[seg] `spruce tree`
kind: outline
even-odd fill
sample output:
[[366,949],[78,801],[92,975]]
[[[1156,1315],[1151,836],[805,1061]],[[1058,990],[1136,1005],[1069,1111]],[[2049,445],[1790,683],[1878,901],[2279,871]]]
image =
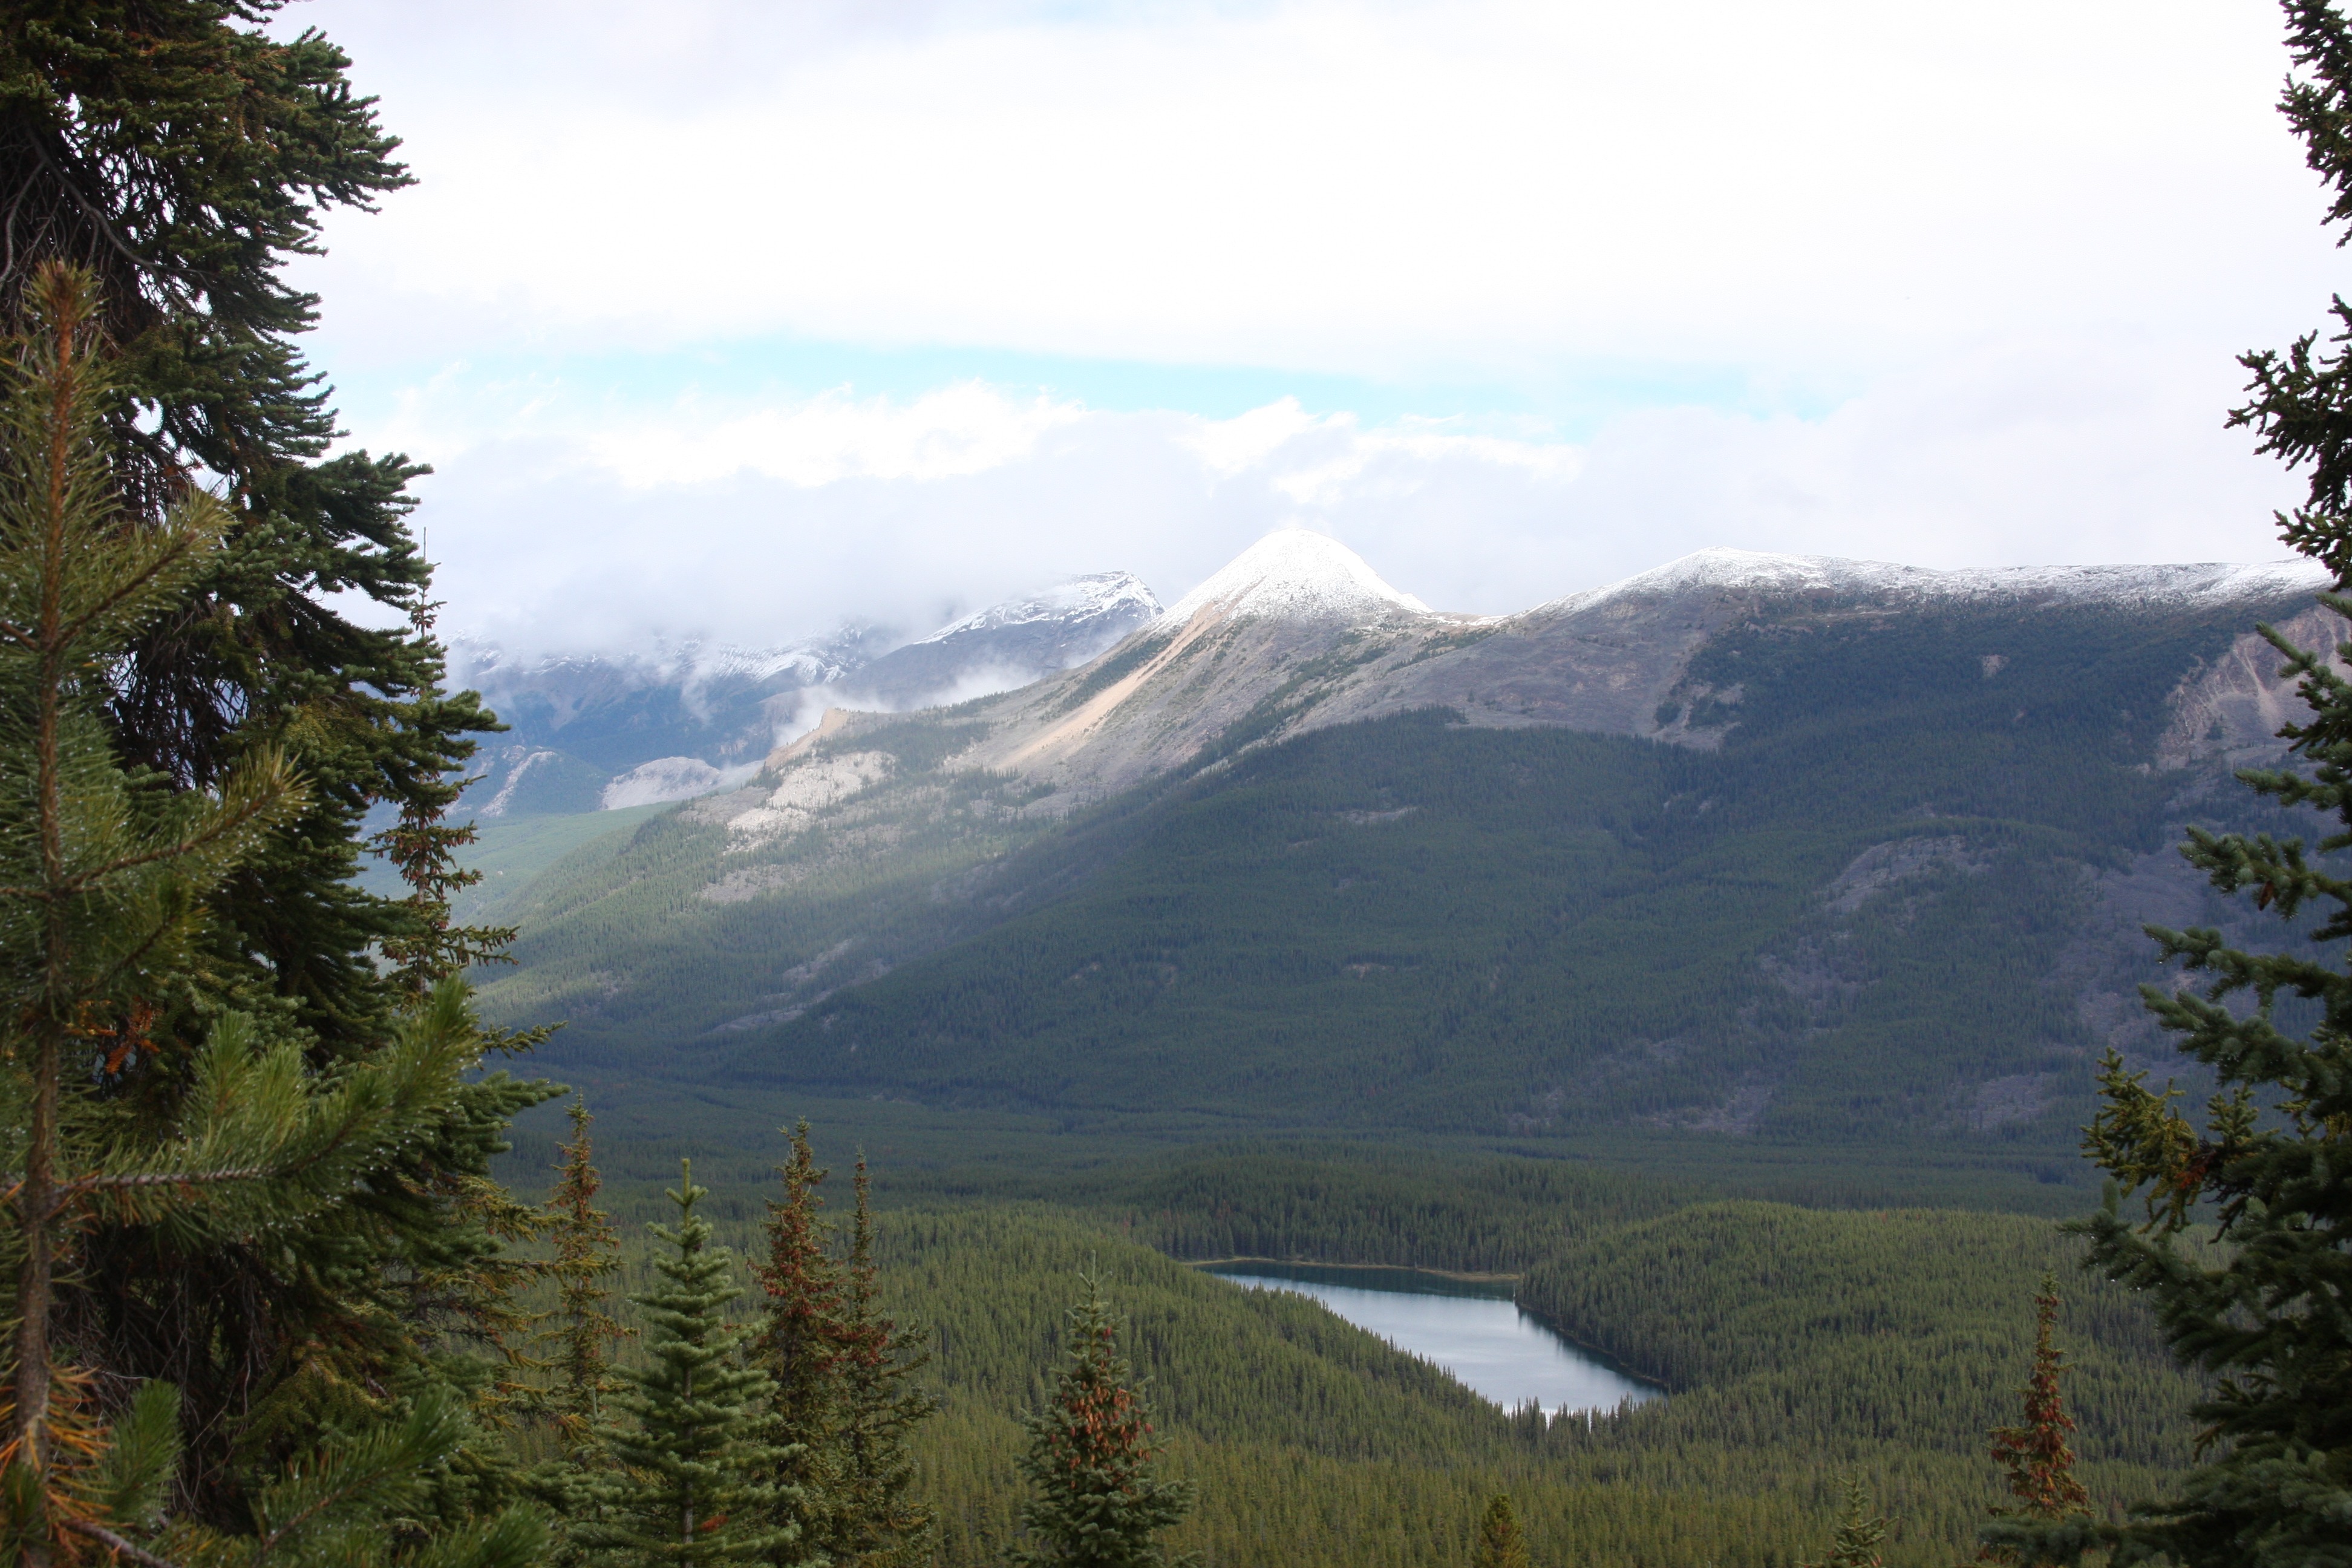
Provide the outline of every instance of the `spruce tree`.
[[1472,1568],[1529,1568],[1529,1556],[1513,1508],[1507,1494],[1496,1493],[1490,1500],[1479,1528],[1477,1542],[1472,1557]]
[[1858,1474],[1848,1479],[1845,1502],[1829,1554],[1817,1563],[1801,1563],[1799,1568],[1883,1568],[1883,1546],[1891,1521],[1871,1512],[1868,1499]]
[[1192,1487],[1160,1479],[1146,1405],[1117,1346],[1118,1325],[1101,1296],[1097,1276],[1084,1275],[1087,1299],[1068,1313],[1067,1358],[1048,1406],[1027,1421],[1031,1443],[1019,1466],[1034,1494],[1022,1510],[1030,1540],[1011,1549],[1009,1560],[1024,1568],[1150,1568],[1171,1562],[1159,1534],[1181,1521],[1193,1503]]
[[[2224,894],[2248,896],[2314,944],[2298,951],[2259,952],[2231,948],[2217,930],[2149,930],[2164,955],[2199,980],[2197,989],[2146,991],[2150,1010],[2218,1085],[2200,1119],[2183,1114],[2177,1089],[2153,1089],[2112,1052],[2101,1067],[2102,1106],[2086,1140],[2087,1152],[2112,1177],[2104,1211],[2086,1224],[2092,1266],[2145,1294],[2176,1357],[2211,1384],[2195,1411],[2206,1438],[2182,1483],[2118,1528],[2083,1520],[1996,1525],[1986,1537],[2060,1562],[2103,1545],[2119,1564],[2162,1555],[2187,1568],[2352,1563],[2352,973],[2321,954],[2352,935],[2352,883],[2330,871],[2331,858],[2352,847],[2352,687],[2329,664],[2329,648],[2303,649],[2265,627],[2310,712],[2284,729],[2290,765],[2238,774],[2255,795],[2279,808],[2313,810],[2324,824],[2312,851],[2300,839],[2192,830],[2182,853]],[[2247,353],[2250,398],[2230,419],[2259,433],[2261,449],[2310,473],[2305,503],[2279,519],[2287,543],[2327,566],[2336,581],[2320,604],[2352,616],[2352,308],[2338,298],[2330,353],[2309,332],[2281,353]],[[2352,229],[2352,34],[2338,7],[2319,0],[2288,0],[2284,6],[2295,68],[2282,107],[2335,197],[2326,221]],[[2273,1005],[2283,995],[2317,1004],[2318,1023],[2298,1037],[2279,1025]],[[2140,1195],[2137,1224],[2121,1204]]]
[[[175,508],[204,507],[197,477],[221,477],[217,537],[194,574],[79,683],[144,804],[218,800],[252,761],[275,755],[303,785],[289,830],[267,836],[207,891],[193,952],[121,1021],[135,1047],[111,1091],[140,1126],[165,1126],[185,1114],[186,1074],[173,1070],[225,1012],[243,1013],[329,1073],[401,1049],[402,1014],[499,935],[453,930],[446,914],[461,828],[445,823],[474,733],[494,725],[472,694],[442,692],[443,652],[431,635],[428,572],[406,524],[407,459],[325,451],[337,434],[325,391],[295,346],[317,303],[282,279],[288,258],[315,249],[321,216],[408,183],[370,102],[350,91],[343,56],[317,33],[271,37],[278,0],[24,0],[0,18],[0,331],[33,322],[41,267],[63,259],[97,275],[95,334],[113,345],[112,382],[99,408],[112,494],[127,528],[165,537]],[[275,1464],[391,1414],[384,1392],[425,1376],[495,1417],[516,1368],[508,1344],[519,1274],[503,1255],[522,1215],[487,1182],[508,1119],[544,1093],[492,1071],[447,1096],[347,1205],[272,1230],[265,1247],[91,1213],[78,1230],[75,1270],[55,1281],[54,1321],[79,1360],[116,1380],[168,1376],[184,1390],[189,1441],[180,1479],[208,1519],[235,1528]],[[410,883],[406,898],[378,898],[353,880],[371,811],[396,818],[379,844]],[[455,1469],[487,1506],[502,1486],[479,1450]],[[395,612],[363,626],[337,607],[348,595]]]
[[557,1302],[539,1337],[543,1361],[554,1375],[549,1404],[556,1426],[570,1447],[586,1446],[602,1418],[606,1399],[618,1387],[612,1372],[611,1349],[628,1335],[608,1310],[613,1292],[605,1282],[619,1270],[619,1241],[607,1215],[594,1205],[603,1183],[593,1162],[589,1129],[593,1119],[583,1099],[577,1098],[567,1110],[573,1137],[559,1148],[558,1181],[548,1203],[546,1232],[555,1255],[543,1270],[555,1283]]
[[937,1409],[936,1398],[913,1380],[930,1359],[919,1334],[901,1328],[881,1311],[877,1297],[877,1266],[867,1166],[861,1153],[854,1173],[854,1205],[846,1284],[838,1462],[824,1549],[834,1563],[847,1568],[900,1568],[928,1560],[935,1517],[911,1496],[918,1472],[908,1445],[914,1427]]
[[[336,207],[362,208],[412,182],[370,100],[350,90],[347,57],[314,30],[276,38],[264,27],[285,0],[17,0],[0,22],[0,321],[21,329],[37,269],[54,259],[88,268],[104,298],[100,330],[122,356],[121,395],[108,410],[117,487],[132,516],[158,521],[200,472],[225,476],[235,500],[221,549],[192,595],[150,626],[109,679],[109,710],[127,757],[185,785],[211,787],[262,739],[282,745],[314,787],[301,828],[216,899],[226,926],[246,939],[216,954],[243,978],[282,998],[325,1039],[382,1021],[389,989],[368,950],[423,935],[407,900],[377,900],[349,886],[361,816],[375,802],[434,816],[485,717],[472,698],[441,693],[442,651],[415,617],[426,603],[429,571],[407,529],[407,482],[424,471],[401,456],[323,455],[339,435],[326,389],[296,344],[316,321],[318,300],[284,281],[289,258],[316,252],[323,216]],[[363,627],[335,607],[337,594],[358,594],[396,612],[408,625]]]
[[761,1437],[779,1455],[781,1483],[771,1511],[774,1522],[793,1531],[778,1561],[788,1561],[840,1535],[833,1515],[840,1501],[844,1447],[840,1439],[845,1414],[845,1366],[849,1353],[844,1280],[830,1247],[834,1226],[823,1215],[822,1187],[830,1172],[816,1163],[804,1119],[794,1129],[786,1164],[780,1168],[784,1197],[767,1203],[764,1257],[751,1267],[763,1307],[751,1344],[752,1359],[771,1380]]
[[666,1285],[630,1298],[645,1323],[647,1365],[622,1372],[625,1388],[612,1403],[633,1420],[603,1428],[604,1444],[620,1470],[599,1489],[595,1515],[572,1532],[594,1561],[616,1568],[685,1568],[772,1560],[794,1533],[772,1521],[778,1455],[761,1435],[760,1407],[770,1390],[766,1373],[741,1363],[744,1331],[728,1324],[723,1309],[740,1296],[731,1252],[710,1244],[711,1229],[695,1210],[707,1190],[693,1184],[690,1163],[682,1163],[680,1187],[668,1193],[680,1215],[677,1227],[648,1227],[670,1249],[655,1259]]
[[2062,1303],[2054,1276],[2046,1272],[2034,1299],[2036,1331],[2032,1366],[2023,1398],[2023,1422],[1993,1430],[1990,1456],[2007,1471],[2006,1485],[2017,1502],[2012,1511],[2032,1518],[2059,1519],[2089,1513],[2089,1493],[2075,1474],[2072,1436],[2076,1425],[2065,1406],[2062,1380],[2068,1365],[2055,1344],[2055,1318]]

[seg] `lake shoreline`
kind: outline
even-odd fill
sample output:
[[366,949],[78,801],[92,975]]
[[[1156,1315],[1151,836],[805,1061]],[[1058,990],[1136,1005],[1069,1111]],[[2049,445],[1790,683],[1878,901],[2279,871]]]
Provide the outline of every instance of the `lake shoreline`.
[[[1516,1284],[1522,1277],[1517,1274],[1463,1271],[1371,1263],[1329,1263],[1300,1258],[1282,1259],[1257,1255],[1212,1259],[1183,1259],[1188,1267],[1205,1271],[1237,1266],[1260,1265],[1274,1268],[1303,1268],[1327,1271],[1420,1275],[1469,1284]],[[1518,1300],[1515,1288],[1509,1299],[1521,1313],[1541,1326],[1564,1345],[1602,1367],[1662,1396],[1674,1391],[1665,1380],[1634,1367],[1606,1349],[1594,1345],[1570,1332],[1545,1314]]]
[[1232,1257],[1201,1259],[1179,1259],[1188,1267],[1200,1269],[1251,1263],[1335,1269],[1416,1273],[1469,1283],[1517,1283],[1523,1276],[1514,1273],[1457,1271],[1416,1266],[1374,1263],[1338,1263],[1303,1258],[1280,1258],[1260,1255],[1243,1255]]

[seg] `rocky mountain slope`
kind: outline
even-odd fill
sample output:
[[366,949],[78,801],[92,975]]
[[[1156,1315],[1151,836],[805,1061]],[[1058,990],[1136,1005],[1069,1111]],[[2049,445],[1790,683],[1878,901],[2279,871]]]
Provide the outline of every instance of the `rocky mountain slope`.
[[[1498,618],[1437,613],[1384,583],[1339,542],[1303,530],[1272,533],[1096,662],[976,706],[961,720],[972,739],[952,765],[1011,773],[1062,791],[1064,810],[1182,766],[1214,738],[1247,722],[1263,743],[1335,725],[1443,708],[1468,727],[1548,727],[1647,737],[1712,750],[1737,721],[1738,682],[1718,688],[1692,668],[1695,656],[1726,627],[1759,615],[1849,619],[1992,609],[2021,616],[2073,608],[2161,616],[2308,598],[2324,579],[2305,566],[2182,565],[1954,572],[1727,550],[1709,550],[1610,586]],[[2285,692],[2254,676],[2264,644],[2242,633],[2226,675],[2214,677],[2213,713],[2241,743],[2268,744]],[[890,721],[886,715],[844,712],[827,733],[838,746]],[[2169,758],[2189,743],[2186,730],[2168,742]],[[793,752],[779,752],[770,767],[789,769]],[[2009,656],[1984,653],[1997,671]]]
[[1509,617],[1434,613],[1320,535],[1276,534],[1092,661],[1003,694],[896,715],[836,710],[748,777],[579,853],[499,911],[524,923],[520,968],[484,993],[502,1018],[569,1018],[562,1049],[608,1072],[682,1074],[945,1104],[990,1103],[1232,1125],[1412,1124],[1543,1139],[1627,1127],[1687,1136],[1944,1138],[2057,1149],[2082,1118],[2091,1058],[2106,1044],[2157,1059],[2131,992],[2151,974],[2139,921],[2231,921],[2168,850],[2183,822],[2245,813],[2224,770],[2276,749],[2270,733],[2296,703],[2252,627],[2268,618],[2309,639],[2338,636],[2305,569],[2198,566],[1959,573],[1717,551]]
[[459,642],[454,649],[454,681],[480,689],[510,730],[482,747],[466,807],[485,823],[540,815],[626,808],[702,795],[754,773],[780,737],[805,729],[829,703],[884,712],[961,700],[1022,685],[1089,660],[1159,612],[1150,590],[1129,573],[1108,573],[1076,579],[964,618],[909,644],[876,628],[851,628],[833,637],[759,651],[688,643],[625,656],[567,656],[514,662],[496,647]]

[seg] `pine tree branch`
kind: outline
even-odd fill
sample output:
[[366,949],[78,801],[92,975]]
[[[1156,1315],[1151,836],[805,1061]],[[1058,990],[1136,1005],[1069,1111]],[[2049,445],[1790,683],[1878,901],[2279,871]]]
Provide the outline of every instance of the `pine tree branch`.
[[76,1180],[60,1190],[71,1196],[95,1191],[179,1185],[200,1185],[263,1179],[279,1173],[278,1167],[253,1166],[207,1172],[167,1173],[111,1176],[92,1176]]
[[65,1528],[95,1541],[110,1551],[143,1568],[182,1568],[178,1564],[148,1551],[101,1525],[87,1521],[68,1520],[64,1521]]
[[[214,1184],[263,1179],[279,1173],[269,1167],[254,1167],[207,1173],[166,1173],[138,1175],[86,1177],[53,1187],[55,1196],[45,1217],[53,1216],[64,1211],[73,1200],[97,1191]],[[0,1192],[0,1205],[15,1205],[24,1185],[22,1173],[0,1174],[0,1181],[8,1183],[5,1192]]]
[[91,220],[100,234],[136,269],[169,276],[168,269],[142,256],[120,235],[110,216],[88,199],[72,175],[60,166],[37,135],[24,138],[21,142],[47,170],[72,202]]
[[138,854],[121,857],[61,879],[47,888],[0,887],[0,896],[56,903],[77,896],[102,879],[159,862],[189,857],[285,805],[293,791],[285,788],[261,795],[206,826],[204,830],[170,844],[153,847]]

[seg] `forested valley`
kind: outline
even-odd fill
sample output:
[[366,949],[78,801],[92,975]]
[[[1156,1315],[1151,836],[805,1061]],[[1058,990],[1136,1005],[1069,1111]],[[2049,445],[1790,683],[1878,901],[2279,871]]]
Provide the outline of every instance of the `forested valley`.
[[[2339,945],[2352,936],[2352,689],[2338,649],[2270,636],[2248,706],[2299,701],[2237,768],[2221,715],[2177,747],[2182,693],[2289,613],[2339,640],[2352,606],[2352,426],[2343,356],[2253,353],[2242,424],[2311,484],[2285,537],[2333,588],[2001,604],[1746,600],[1689,642],[1635,731],[1472,721],[1441,703],[1301,729],[1302,690],[1378,665],[1388,681],[1503,634],[1446,624],[1384,645],[1358,628],[1271,674],[1210,744],[1090,795],[1006,768],[950,770],[984,719],[971,704],[816,730],[721,792],[485,839],[461,802],[494,713],[451,682],[406,456],[350,449],[299,341],[320,309],[286,272],[327,222],[412,183],[341,51],[266,1],[86,0],[0,6],[0,1549],[28,1568],[569,1568],[1263,1564],[1625,1568],[2352,1563],[2352,984]],[[1481,1299],[1640,1394],[1579,1407],[1504,1401],[1307,1297],[1220,1276],[1244,1263]],[[2322,0],[2291,0],[2290,121],[2352,216],[2352,22]],[[1066,741],[1215,621],[1213,605],[1179,633],[1148,628],[1053,690]],[[2152,886],[2177,923],[2116,914]]]

